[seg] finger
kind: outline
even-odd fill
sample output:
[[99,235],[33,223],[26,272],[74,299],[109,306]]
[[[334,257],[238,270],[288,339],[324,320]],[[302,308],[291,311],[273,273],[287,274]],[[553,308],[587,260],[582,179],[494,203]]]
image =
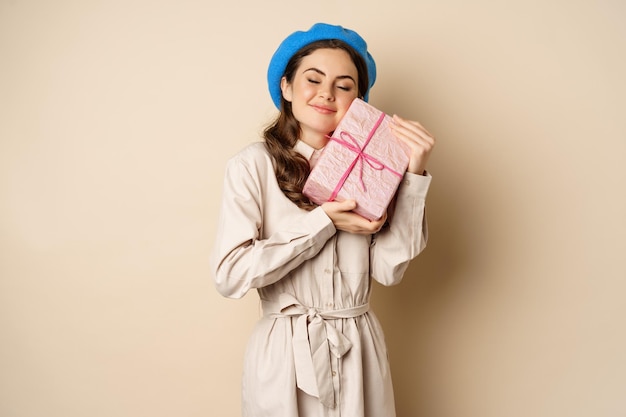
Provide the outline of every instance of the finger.
[[428,137],[424,137],[402,131],[398,131],[394,130],[393,132],[395,136],[409,146],[411,149],[416,150],[420,149],[427,150],[431,149],[434,145],[434,139]]
[[424,132],[417,132],[401,127],[392,128],[392,132],[394,132],[397,136],[401,136],[409,140],[416,141],[414,142],[430,143],[434,142],[434,138],[428,135]]
[[428,131],[420,122],[403,118],[400,116],[396,114],[394,114],[392,118],[395,123],[406,126],[408,128],[415,129],[423,132],[431,136],[433,136]]
[[385,222],[387,217],[386,212],[379,220],[370,220],[358,214],[353,213],[352,221],[358,233],[365,234],[372,234],[377,232],[381,229]]
[[339,201],[333,201],[325,203],[323,204],[329,206],[329,208],[332,207],[332,210],[338,212],[347,212],[352,210],[357,207],[356,206],[356,201],[352,199],[347,199],[349,200]]
[[410,121],[402,118],[394,114],[393,119],[394,123],[391,124],[392,129],[394,129],[398,131],[411,132],[425,139],[433,138],[433,135],[417,121]]
[[356,208],[357,204],[355,200],[351,199],[349,199],[338,203],[343,211],[350,211]]
[[392,131],[396,137],[400,139],[408,145],[413,149],[420,147],[426,149],[432,149],[435,142],[434,138],[425,134],[418,134],[413,131],[408,130],[400,128],[395,128],[397,129],[392,129]]
[[369,230],[373,233],[375,233],[379,231],[384,225],[387,219],[387,213],[385,212],[380,218],[376,220],[372,220],[368,222],[368,230]]

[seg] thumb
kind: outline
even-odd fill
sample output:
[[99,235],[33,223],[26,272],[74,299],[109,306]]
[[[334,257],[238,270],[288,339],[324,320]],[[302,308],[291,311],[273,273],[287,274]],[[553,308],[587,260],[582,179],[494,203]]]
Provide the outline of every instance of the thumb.
[[358,206],[357,205],[356,201],[352,199],[347,199],[349,200],[343,200],[345,201],[339,203],[342,210],[349,211],[354,209]]

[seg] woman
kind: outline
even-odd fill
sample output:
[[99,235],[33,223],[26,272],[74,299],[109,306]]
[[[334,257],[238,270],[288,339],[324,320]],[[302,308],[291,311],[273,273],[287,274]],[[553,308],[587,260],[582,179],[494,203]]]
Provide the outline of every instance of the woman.
[[339,26],[317,23],[307,31],[294,32],[283,41],[273,56],[268,69],[268,83],[271,96],[280,111],[276,121],[264,131],[264,141],[250,144],[227,162],[220,219],[211,261],[217,290],[226,297],[239,298],[255,288],[262,302],[263,316],[254,328],[246,350],[242,386],[242,415],[252,417],[309,416],[395,417],[393,392],[383,332],[369,305],[372,278],[386,286],[399,283],[409,262],[422,251],[426,244],[425,199],[431,178],[425,168],[435,140],[419,123],[394,116],[393,133],[411,148],[410,162],[395,198],[393,212],[376,221],[369,221],[352,212],[357,204],[352,200],[314,205],[302,194],[303,185],[320,151],[354,99],[358,97],[366,100],[376,77],[375,62],[367,50],[367,44],[356,32]]

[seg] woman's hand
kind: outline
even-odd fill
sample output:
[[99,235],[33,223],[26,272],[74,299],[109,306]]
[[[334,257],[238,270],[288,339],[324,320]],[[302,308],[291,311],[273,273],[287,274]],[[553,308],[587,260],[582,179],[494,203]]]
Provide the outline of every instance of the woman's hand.
[[408,145],[411,151],[410,155],[410,159],[407,171],[415,174],[424,175],[427,162],[435,143],[435,139],[419,122],[406,120],[394,114],[393,119],[394,123],[390,124],[392,131],[396,137]]
[[336,229],[352,233],[368,235],[373,234],[379,231],[385,223],[387,217],[386,212],[381,219],[375,221],[371,221],[353,212],[357,205],[354,200],[346,200],[342,202],[327,202],[321,205],[322,208],[332,221]]

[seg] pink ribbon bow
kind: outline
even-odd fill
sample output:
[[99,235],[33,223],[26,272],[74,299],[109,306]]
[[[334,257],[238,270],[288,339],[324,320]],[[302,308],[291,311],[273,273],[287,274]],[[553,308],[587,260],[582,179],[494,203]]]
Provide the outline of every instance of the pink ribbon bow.
[[[365,149],[374,135],[376,131],[381,124],[385,117],[385,112],[381,114],[361,147],[358,142],[351,133],[343,131],[339,132],[339,138],[333,137],[328,138],[355,152],[356,156],[339,180],[335,188],[327,200],[332,202],[336,197],[356,165],[359,164],[359,168],[358,175],[360,184],[362,189],[367,190],[363,181],[363,161],[367,162],[373,169],[378,170],[386,169],[401,178],[401,174],[384,164],[373,156],[365,153]],[[349,141],[345,139],[347,137]]]

